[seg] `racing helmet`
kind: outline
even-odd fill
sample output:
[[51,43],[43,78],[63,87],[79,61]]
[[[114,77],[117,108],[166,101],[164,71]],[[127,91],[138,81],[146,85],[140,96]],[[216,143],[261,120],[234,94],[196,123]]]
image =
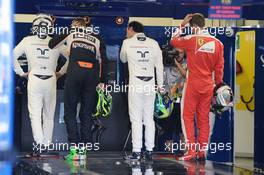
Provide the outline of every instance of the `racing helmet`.
[[163,94],[162,95],[159,91],[158,93],[157,91],[156,96],[154,110],[154,117],[158,119],[163,119],[168,118],[171,114],[173,110],[174,106],[173,101],[168,94],[169,93]]
[[231,107],[233,106],[233,92],[231,88],[227,85],[224,83],[219,86],[215,88],[213,97],[212,102],[211,108],[212,112],[216,112],[217,114],[221,114],[223,112],[227,110]]
[[93,117],[98,117],[100,116],[107,117],[111,114],[112,108],[112,97],[110,93],[106,92],[102,89],[98,87],[97,89],[96,87],[97,97],[97,102],[96,106],[95,111],[93,114]]
[[51,16],[46,14],[38,14],[34,19],[32,23],[32,32],[33,34],[38,36],[41,39],[45,39],[48,35],[52,33],[53,29],[53,20]]

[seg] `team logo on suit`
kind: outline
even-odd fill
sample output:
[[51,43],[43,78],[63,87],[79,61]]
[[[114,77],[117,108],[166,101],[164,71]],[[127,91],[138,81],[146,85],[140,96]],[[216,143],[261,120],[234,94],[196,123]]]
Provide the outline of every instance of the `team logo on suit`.
[[45,55],[45,52],[50,50],[48,49],[44,49],[42,50],[41,48],[37,48],[37,50],[39,50],[41,55]]
[[146,54],[150,52],[148,51],[143,51],[145,52],[139,51],[136,52],[139,53],[141,56],[141,58],[145,58]]
[[202,38],[198,38],[197,41],[199,46],[202,46],[204,43],[204,39]]

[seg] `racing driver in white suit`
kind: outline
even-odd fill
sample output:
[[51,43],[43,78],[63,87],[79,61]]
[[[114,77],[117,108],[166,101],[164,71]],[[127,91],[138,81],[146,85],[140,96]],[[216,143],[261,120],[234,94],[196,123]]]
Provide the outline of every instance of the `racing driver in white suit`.
[[[53,22],[52,18],[48,15],[43,14],[39,14],[33,21],[33,35],[31,36],[24,37],[22,41],[15,47],[14,52],[14,71],[22,77],[28,77],[28,85],[27,89],[28,101],[28,107],[34,141],[35,141],[33,151],[29,156],[40,156],[41,150],[46,148],[52,141],[52,136],[54,124],[54,116],[56,104],[56,81],[61,75],[65,74],[67,68],[68,60],[67,56],[66,51],[63,47],[56,49],[49,49],[48,44],[50,39],[51,39],[48,35],[48,30],[53,26]],[[18,58],[25,53],[28,63],[28,72],[24,72],[18,63]],[[67,60],[59,72],[56,72],[58,57],[62,54]],[[42,123],[42,116],[43,118],[43,126]]]
[[[143,156],[147,161],[152,161],[152,152],[154,147],[155,135],[155,125],[153,116],[154,110],[155,94],[157,89],[162,91],[163,87],[163,70],[162,53],[160,48],[157,42],[150,38],[145,36],[143,32],[143,25],[137,21],[133,21],[129,23],[127,30],[127,39],[124,40],[121,50],[120,57],[121,61],[124,63],[128,62],[129,76],[129,87],[128,98],[129,112],[131,124],[132,134],[132,143],[133,147],[132,154],[124,157],[125,160],[134,161],[140,160]],[[143,124],[145,127],[145,143],[146,151],[143,155],[141,152],[142,146],[143,132]],[[156,88],[155,83],[155,69],[156,67],[157,82],[158,88]]]

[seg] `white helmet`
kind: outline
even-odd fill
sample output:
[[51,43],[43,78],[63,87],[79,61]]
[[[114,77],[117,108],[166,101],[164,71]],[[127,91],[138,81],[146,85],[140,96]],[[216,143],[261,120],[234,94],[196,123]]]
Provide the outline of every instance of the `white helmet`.
[[211,107],[212,107],[212,111],[217,113],[220,114],[225,111],[229,109],[231,107],[233,107],[233,93],[231,88],[227,85],[223,83],[223,84],[215,88],[214,93],[214,94]]
[[38,35],[39,38],[44,39],[50,34],[51,34],[53,26],[53,20],[51,16],[46,14],[38,14],[34,19],[32,23],[32,32],[34,35]]

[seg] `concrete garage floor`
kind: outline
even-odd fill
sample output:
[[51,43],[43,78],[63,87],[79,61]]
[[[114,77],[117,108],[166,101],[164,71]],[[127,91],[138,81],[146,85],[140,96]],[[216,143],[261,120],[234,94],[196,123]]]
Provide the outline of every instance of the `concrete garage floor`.
[[179,162],[175,160],[175,157],[171,156],[167,156],[163,154],[155,154],[153,163],[146,162],[136,163],[133,164],[124,162],[122,158],[125,154],[124,152],[92,152],[88,154],[87,161],[83,162],[67,162],[62,158],[67,152],[58,154],[60,155],[50,157],[34,159],[29,159],[21,158],[17,160],[17,165],[13,173],[18,175],[31,174],[64,174],[62,175],[73,174],[105,175],[144,175],[142,174],[149,175],[175,175],[179,174],[180,175],[187,174],[191,175],[200,174],[215,174],[219,175],[240,174],[258,174],[248,168],[240,168],[243,166],[250,167],[252,161],[245,159],[238,159],[235,166],[208,161],[206,163],[188,162]]

